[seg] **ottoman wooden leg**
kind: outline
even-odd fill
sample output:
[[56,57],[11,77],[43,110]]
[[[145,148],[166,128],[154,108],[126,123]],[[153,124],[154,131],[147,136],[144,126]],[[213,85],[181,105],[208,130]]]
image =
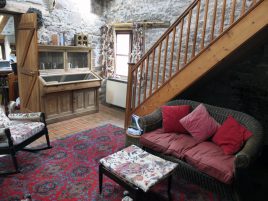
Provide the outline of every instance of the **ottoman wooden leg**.
[[168,178],[168,199],[171,200],[171,191],[170,193],[172,180],[172,176],[171,174]]
[[100,195],[102,192],[102,188],[103,174],[103,169],[101,163],[99,166],[99,191]]

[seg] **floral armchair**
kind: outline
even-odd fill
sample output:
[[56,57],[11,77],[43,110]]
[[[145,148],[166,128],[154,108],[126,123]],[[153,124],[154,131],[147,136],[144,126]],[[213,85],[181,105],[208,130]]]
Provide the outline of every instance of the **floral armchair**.
[[[37,113],[15,113],[11,114],[7,117],[4,112],[0,107],[0,155],[4,155],[9,154],[11,155],[15,171],[10,171],[0,172],[0,174],[7,174],[18,173],[19,169],[16,157],[16,152],[21,150],[30,151],[37,151],[46,149],[51,148],[50,143],[48,132],[46,124],[45,117],[44,113],[39,112]],[[26,149],[25,147],[39,138],[44,135],[46,136],[47,147],[36,149]]]

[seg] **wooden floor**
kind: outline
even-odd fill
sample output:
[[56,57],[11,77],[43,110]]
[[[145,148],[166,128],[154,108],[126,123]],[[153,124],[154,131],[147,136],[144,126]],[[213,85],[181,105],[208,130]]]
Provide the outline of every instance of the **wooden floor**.
[[[51,124],[48,124],[48,126],[50,141],[52,141],[77,132],[92,128],[109,123],[110,123],[119,127],[124,127],[124,121],[125,111],[122,109],[116,107],[103,105],[100,104],[100,108],[98,113],[96,113],[79,117],[68,120],[63,121]],[[32,143],[35,146],[39,144],[43,144],[45,142],[45,138],[42,138],[37,141],[38,142]]]

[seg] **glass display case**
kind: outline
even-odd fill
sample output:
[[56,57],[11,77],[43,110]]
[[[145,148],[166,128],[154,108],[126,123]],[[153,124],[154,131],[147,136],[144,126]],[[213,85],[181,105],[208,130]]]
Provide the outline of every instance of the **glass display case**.
[[75,46],[61,46],[43,45],[39,45],[39,70],[57,70],[61,69],[66,71],[74,69],[82,69],[91,70],[91,48],[87,47]]

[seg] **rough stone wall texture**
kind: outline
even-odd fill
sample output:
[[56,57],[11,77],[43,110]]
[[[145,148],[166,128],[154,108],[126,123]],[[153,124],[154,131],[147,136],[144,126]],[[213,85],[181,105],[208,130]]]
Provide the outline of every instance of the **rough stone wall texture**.
[[[112,0],[108,1],[105,1],[104,10],[104,17],[109,24],[115,23],[132,22],[141,22],[145,21],[149,22],[162,21],[168,21],[172,24],[183,12],[187,7],[191,4],[192,0],[168,0],[164,1],[160,0]],[[147,51],[161,36],[167,28],[161,28],[147,27],[144,32],[145,40],[145,51]],[[102,91],[105,92],[105,88],[102,88]],[[101,102],[104,102],[103,98]]]
[[[111,0],[106,2],[106,7],[104,12],[104,16],[108,23],[132,22],[153,21],[170,21],[172,24],[182,13],[190,4],[193,0],[168,0],[164,1],[160,0],[115,0],[111,1]],[[145,31],[145,50],[148,50],[163,33],[167,28],[146,28]]]
[[44,26],[38,30],[38,35],[39,43],[49,44],[51,41],[51,34],[57,34],[64,33],[65,37],[66,45],[74,45],[74,34],[81,33],[88,35],[89,42],[93,50],[92,56],[93,70],[100,70],[97,68],[101,65],[99,57],[100,47],[100,27],[105,24],[105,19],[101,16],[103,7],[98,3],[95,0],[86,4],[82,1],[68,0],[57,0],[55,8],[43,16],[44,18]]

